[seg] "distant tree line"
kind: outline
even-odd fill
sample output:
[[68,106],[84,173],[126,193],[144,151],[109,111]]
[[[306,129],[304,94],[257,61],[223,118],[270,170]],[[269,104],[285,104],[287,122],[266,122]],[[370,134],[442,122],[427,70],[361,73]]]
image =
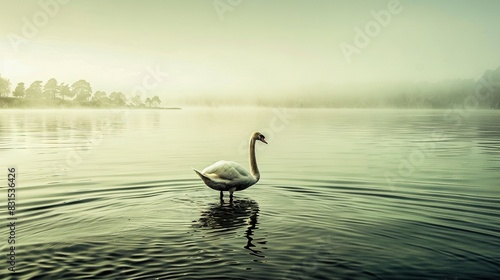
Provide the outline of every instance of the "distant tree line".
[[[12,93],[12,97],[31,99],[49,99],[74,102],[79,104],[99,107],[116,106],[153,107],[158,107],[161,103],[160,97],[156,96],[142,100],[141,96],[137,95],[128,100],[122,92],[116,91],[109,94],[103,91],[99,91],[93,92],[90,83],[84,80],[79,80],[70,85],[65,83],[60,83],[54,78],[48,80],[44,85],[42,80],[33,81],[27,88],[25,83],[19,82]],[[0,76],[0,97],[8,97],[11,92],[11,85],[9,80]]]
[[[242,100],[242,96],[228,96],[215,99],[211,96],[202,96],[188,101],[189,104],[210,106],[235,105],[252,102],[259,106],[280,107],[313,107],[336,108],[381,108],[385,107],[400,108],[457,108],[457,106],[464,106],[487,109],[500,109],[500,67],[495,70],[487,70],[478,81],[471,79],[463,79],[434,82],[404,83],[389,85],[351,87],[339,89],[312,90],[305,88],[289,94],[285,98],[279,94],[268,94],[262,97]],[[101,90],[93,93],[90,84],[84,80],[80,80],[72,84],[58,83],[56,79],[50,79],[44,84],[40,81],[35,81],[27,89],[24,83],[19,83],[11,94],[15,97],[29,99],[40,99],[70,101],[75,103],[98,107],[113,106],[158,107],[161,102],[157,95],[143,101],[140,96],[135,96],[128,100],[122,92],[113,92],[109,95]],[[10,95],[10,81],[0,76],[0,98]]]

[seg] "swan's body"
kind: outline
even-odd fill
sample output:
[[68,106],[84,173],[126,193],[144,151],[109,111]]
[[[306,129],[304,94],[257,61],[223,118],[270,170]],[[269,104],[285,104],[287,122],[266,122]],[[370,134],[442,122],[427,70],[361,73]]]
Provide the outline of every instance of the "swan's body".
[[206,168],[201,172],[195,169],[194,171],[199,175],[206,185],[215,190],[222,191],[228,191],[232,188],[236,189],[233,191],[238,191],[243,190],[254,184],[259,180],[256,178],[246,170],[240,165],[234,162],[221,160]]
[[257,166],[255,154],[255,144],[256,140],[262,141],[262,142],[267,144],[264,135],[258,132],[252,134],[249,147],[250,151],[250,173],[240,165],[234,162],[221,160],[207,167],[201,172],[195,169],[194,170],[204,182],[209,187],[220,192],[220,197],[223,198],[223,191],[229,191],[231,200],[234,191],[241,191],[253,185],[258,182],[260,178],[260,174]]

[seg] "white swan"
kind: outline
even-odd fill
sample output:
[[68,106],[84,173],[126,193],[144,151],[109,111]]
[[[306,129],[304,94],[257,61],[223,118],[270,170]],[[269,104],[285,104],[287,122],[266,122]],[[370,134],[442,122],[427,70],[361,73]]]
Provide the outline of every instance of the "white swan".
[[205,183],[209,187],[220,192],[220,198],[223,199],[223,191],[230,191],[230,200],[232,200],[234,191],[241,191],[253,185],[259,181],[260,175],[257,165],[255,154],[255,142],[258,140],[266,144],[265,136],[258,132],[255,132],[251,135],[249,147],[250,167],[250,173],[240,165],[234,162],[221,160],[206,168],[201,172],[195,169],[193,169]]

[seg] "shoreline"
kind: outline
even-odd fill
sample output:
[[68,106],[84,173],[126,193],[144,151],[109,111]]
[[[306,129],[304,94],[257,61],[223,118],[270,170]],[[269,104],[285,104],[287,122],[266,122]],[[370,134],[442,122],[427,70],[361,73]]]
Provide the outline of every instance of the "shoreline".
[[177,107],[149,107],[143,106],[123,105],[123,106],[112,104],[107,104],[94,101],[85,101],[63,100],[59,98],[53,99],[22,98],[10,97],[0,97],[0,110],[7,109],[5,110],[14,109],[117,109],[162,110],[178,110],[183,108]]

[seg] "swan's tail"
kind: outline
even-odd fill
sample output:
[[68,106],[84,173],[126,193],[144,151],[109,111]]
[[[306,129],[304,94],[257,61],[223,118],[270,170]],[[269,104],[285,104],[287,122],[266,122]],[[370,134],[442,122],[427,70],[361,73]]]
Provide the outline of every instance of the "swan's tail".
[[210,181],[210,179],[199,171],[197,169],[193,168],[192,168],[199,177],[206,183],[208,181]]
[[195,173],[199,175],[197,176],[200,176],[200,178],[203,178],[204,176],[201,172],[194,168],[192,168]]

